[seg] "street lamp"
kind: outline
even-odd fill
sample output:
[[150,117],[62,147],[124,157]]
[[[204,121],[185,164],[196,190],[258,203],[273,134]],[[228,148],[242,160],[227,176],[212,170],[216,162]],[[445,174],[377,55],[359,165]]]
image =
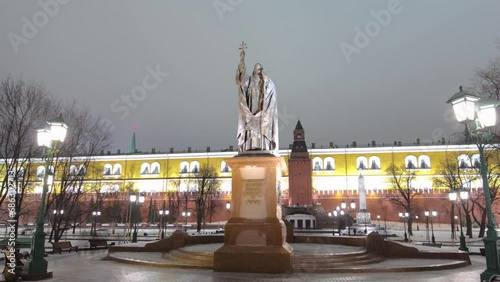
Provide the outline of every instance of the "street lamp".
[[465,190],[460,190],[459,194],[457,191],[451,191],[449,194],[449,198],[451,202],[452,200],[452,204],[456,204],[456,206],[458,206],[459,219],[460,229],[460,245],[459,250],[468,252],[468,248],[466,246],[465,237],[463,231],[462,223],[462,219],[460,209],[461,204],[462,206],[462,201],[468,199],[468,192]]
[[191,212],[182,212],[182,216],[185,217],[185,226],[184,231],[187,232],[188,217],[192,216],[191,215]]
[[433,210],[431,214],[432,215],[431,220],[431,229],[432,235],[431,233],[432,243],[434,244],[436,243],[434,234],[433,229],[433,218],[437,217],[437,211],[435,210]]
[[[488,220],[486,237],[483,238],[487,268],[481,275],[481,280],[489,280],[490,277],[496,274],[500,274],[500,264],[497,246],[498,236],[494,226],[495,224],[491,204],[491,198],[488,180],[488,170],[485,159],[484,151],[492,136],[489,129],[495,125],[496,121],[496,111],[495,109],[498,104],[497,100],[486,98],[482,98],[476,95],[463,90],[460,85],[459,91],[446,102],[452,105],[457,121],[464,124],[466,132],[468,138],[472,137],[477,145],[479,151],[481,168],[480,169],[482,177],[485,202],[485,209]],[[473,121],[476,126],[474,132],[470,131],[468,124]]]
[[400,211],[399,216],[401,218],[402,218],[404,226],[404,242],[408,242],[408,240],[406,228],[406,222],[405,218],[406,218],[410,215],[407,213],[401,213]]
[[[165,207],[165,202],[163,205],[163,209],[158,211],[161,219],[160,227],[161,225],[161,239],[164,239],[165,231],[164,233],[165,228],[166,230],[164,220],[164,216],[168,216],[169,214],[169,210],[166,210]],[[168,227],[168,217],[167,219],[167,229]]]
[[380,215],[377,215],[378,225],[379,229],[380,227],[380,217],[381,219]]
[[132,238],[132,243],[136,243],[137,241],[137,226],[138,216],[139,211],[138,210],[139,204],[140,204],[144,203],[145,199],[144,195],[141,192],[138,197],[134,194],[130,195],[130,202],[133,208],[131,211],[131,223],[133,220],[134,226],[134,230]]
[[45,240],[44,225],[46,198],[48,187],[48,181],[50,165],[57,153],[57,143],[64,141],[68,127],[61,115],[57,118],[48,122],[45,128],[37,130],[37,145],[43,147],[43,151],[42,156],[45,160],[45,172],[43,180],[43,184],[42,193],[36,228],[34,235],[33,246],[31,254],[33,259],[29,265],[28,274],[47,274],[47,262],[44,258],[45,248]]
[[341,203],[341,208],[342,210],[346,210],[347,208],[347,222],[346,222],[348,229],[348,233],[349,237],[351,235],[350,228],[352,224],[352,218],[350,215],[350,211],[355,209],[356,208],[356,204],[354,200],[351,200],[350,204],[348,207],[345,201],[343,200]]
[[93,220],[93,237],[96,237],[97,236],[96,223],[96,218],[101,215],[101,212],[99,211],[94,211],[92,212]]
[[426,218],[426,238],[428,242],[429,243],[430,243],[429,228],[429,219],[430,213],[427,209],[424,213],[424,214]]
[[[58,225],[57,224],[58,220],[61,221],[61,219],[58,219],[58,215],[62,216],[64,214],[64,210],[63,209],[59,210],[55,209],[54,211],[53,209],[54,220],[53,225],[55,229],[53,230],[56,230]],[[50,181],[49,182],[50,184]]]

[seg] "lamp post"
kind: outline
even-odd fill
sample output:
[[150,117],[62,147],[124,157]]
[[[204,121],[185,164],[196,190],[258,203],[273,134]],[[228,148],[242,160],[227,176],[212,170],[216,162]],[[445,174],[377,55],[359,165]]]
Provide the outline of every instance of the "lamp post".
[[356,208],[356,204],[354,200],[351,200],[350,204],[348,207],[345,201],[343,200],[341,203],[341,208],[344,210],[348,209],[347,210],[347,216],[348,222],[346,222],[348,229],[348,233],[349,237],[351,235],[350,228],[352,224],[352,218],[350,215],[350,211],[355,209]]
[[419,231],[419,218],[417,214],[415,217],[415,219],[417,223],[417,231]]
[[433,229],[433,218],[437,217],[437,211],[435,210],[433,210],[431,214],[432,218],[431,216],[431,229],[432,235],[431,233],[432,243],[434,244],[436,243],[434,234]]
[[137,241],[137,226],[138,216],[139,211],[138,210],[139,204],[140,204],[144,203],[145,199],[145,197],[141,192],[138,197],[134,194],[130,195],[130,202],[133,208],[131,212],[131,224],[133,221],[134,225],[134,231],[132,237],[132,243],[136,243]]
[[460,206],[461,205],[463,200],[467,200],[468,198],[468,192],[465,190],[460,190],[460,192],[455,191],[451,191],[449,194],[449,198],[452,203],[455,203],[458,208],[459,219],[460,229],[460,245],[459,250],[468,252],[468,248],[466,247],[466,243],[464,233],[463,235],[462,219],[461,215]]
[[92,212],[93,220],[93,237],[96,237],[97,235],[96,225],[97,223],[97,217],[101,215],[101,212],[99,211],[94,211]]
[[399,216],[401,218],[402,218],[404,226],[404,242],[408,242],[408,240],[406,228],[406,222],[405,218],[406,218],[410,215],[407,213],[401,213],[400,211]]
[[46,204],[46,198],[48,187],[48,181],[50,166],[57,152],[57,143],[64,141],[68,127],[61,115],[57,118],[48,122],[45,128],[37,130],[37,137],[38,145],[44,148],[42,157],[45,159],[45,172],[43,180],[43,184],[42,193],[38,216],[36,229],[34,234],[33,247],[31,252],[32,260],[29,265],[28,274],[46,274],[48,262],[44,259],[45,247],[45,240],[44,223]]
[[429,219],[430,213],[427,209],[424,213],[424,214],[426,218],[426,238],[428,242],[429,243],[430,243],[429,228]]
[[189,217],[191,216],[191,212],[182,212],[182,216],[185,217],[185,226],[184,231],[187,232],[187,228],[188,218]]
[[381,219],[380,215],[377,215],[378,225],[379,229],[380,227],[380,217]]
[[[166,228],[168,228],[168,220],[169,210],[165,209],[165,201],[163,201],[163,203],[162,210],[159,210],[160,220],[161,220],[160,225],[161,232],[159,233],[161,234],[160,237],[163,240],[166,232]],[[166,216],[167,218],[167,222],[165,226],[165,222],[164,217]]]
[[[64,214],[64,210],[63,209],[59,210],[55,209],[54,211],[53,209],[54,221],[53,225],[55,226],[54,228],[58,227],[57,226],[58,218],[58,216],[62,216]],[[57,230],[59,229],[55,229],[53,230]],[[50,241],[50,238],[49,239]]]
[[[500,274],[500,264],[498,251],[497,247],[498,237],[495,227],[494,217],[492,212],[490,191],[488,181],[488,170],[484,155],[484,151],[492,137],[491,133],[489,129],[495,125],[496,121],[496,107],[499,101],[481,97],[463,90],[460,85],[459,91],[446,102],[452,105],[457,121],[464,124],[468,140],[471,136],[477,145],[480,157],[480,169],[482,178],[485,201],[485,209],[488,219],[486,237],[483,238],[485,253],[487,269],[481,273],[481,280],[489,280],[490,277],[496,274]],[[475,122],[475,128],[472,132],[468,126],[470,122]]]

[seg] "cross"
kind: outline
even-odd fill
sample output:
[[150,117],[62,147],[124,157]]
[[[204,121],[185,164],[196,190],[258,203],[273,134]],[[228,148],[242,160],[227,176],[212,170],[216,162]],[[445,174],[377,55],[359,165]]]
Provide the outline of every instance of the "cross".
[[240,45],[239,50],[241,50],[241,52],[245,53],[245,49],[247,49],[247,45],[243,40],[242,43]]

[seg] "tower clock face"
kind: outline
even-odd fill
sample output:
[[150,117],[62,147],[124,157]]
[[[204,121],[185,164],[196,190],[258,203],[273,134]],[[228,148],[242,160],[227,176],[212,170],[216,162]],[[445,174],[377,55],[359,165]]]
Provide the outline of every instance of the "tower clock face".
[[298,133],[296,136],[297,140],[298,139],[302,138],[302,134]]

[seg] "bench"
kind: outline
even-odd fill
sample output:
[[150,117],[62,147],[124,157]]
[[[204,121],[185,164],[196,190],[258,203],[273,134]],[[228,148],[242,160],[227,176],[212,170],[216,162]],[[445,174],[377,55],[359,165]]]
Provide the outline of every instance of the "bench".
[[441,248],[442,247],[442,243],[425,243],[421,244],[424,246],[428,246]]
[[71,242],[69,241],[64,241],[60,242],[51,242],[52,246],[53,244],[53,249],[52,254],[56,253],[54,252],[59,252],[60,255],[63,250],[68,250],[68,251],[70,254],[73,249],[76,252],[78,252],[78,246],[72,246]]
[[107,248],[114,245],[114,243],[109,244],[108,245],[107,240],[103,239],[89,239],[90,246],[91,250],[93,248],[97,249],[97,247],[103,247]]
[[[26,259],[24,252],[22,253],[19,252],[19,249],[16,249],[13,256],[12,253],[8,250],[6,249],[1,251],[4,253],[5,265],[4,274],[5,276],[5,273],[13,268],[15,277],[19,277],[22,272],[24,267],[24,263],[20,260],[23,258]],[[11,259],[15,260],[15,269],[14,267],[11,263]]]

